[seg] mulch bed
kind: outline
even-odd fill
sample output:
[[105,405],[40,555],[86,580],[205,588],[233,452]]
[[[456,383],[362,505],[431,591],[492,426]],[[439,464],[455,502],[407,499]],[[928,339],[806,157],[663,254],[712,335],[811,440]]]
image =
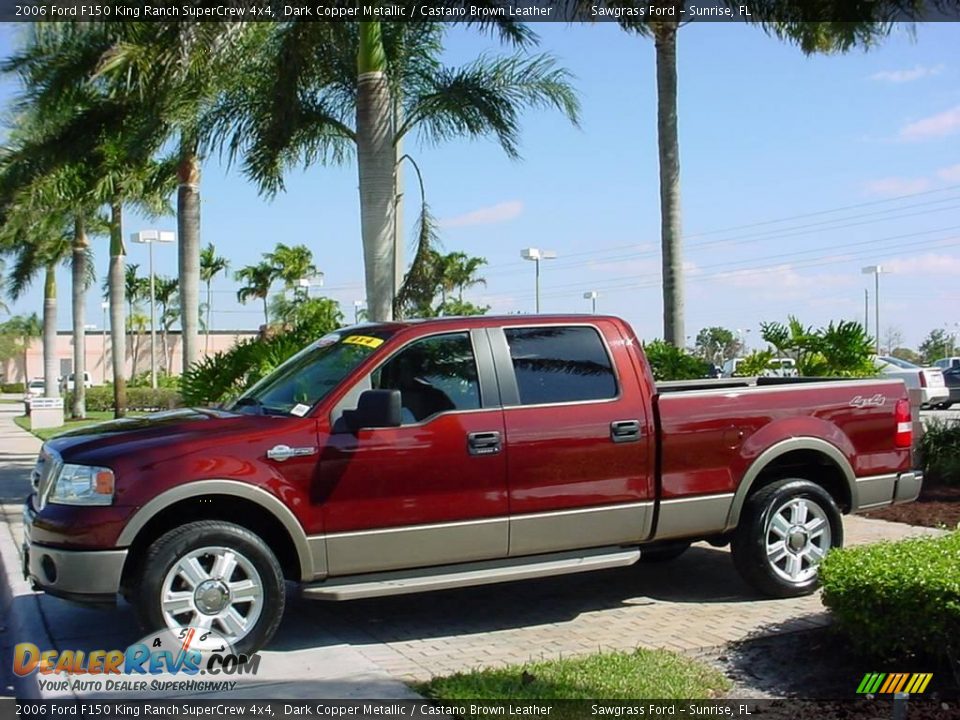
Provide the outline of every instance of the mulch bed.
[[956,528],[960,523],[960,484],[948,485],[931,482],[925,482],[919,498],[916,502],[897,505],[863,513],[865,517],[928,527],[939,527]]

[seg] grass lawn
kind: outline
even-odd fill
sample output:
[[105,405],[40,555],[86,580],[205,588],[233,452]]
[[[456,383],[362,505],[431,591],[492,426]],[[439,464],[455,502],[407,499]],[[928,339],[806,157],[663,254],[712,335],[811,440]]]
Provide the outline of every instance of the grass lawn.
[[4,398],[0,398],[0,404],[23,404],[23,400],[17,399]]
[[649,698],[666,699],[694,699],[722,697],[731,685],[722,673],[705,664],[667,650],[639,649],[631,652],[605,652],[582,657],[535,662],[499,669],[486,669],[434,678],[429,682],[415,685],[413,689],[430,698],[445,701],[462,700],[478,700],[625,699]]
[[[69,420],[62,426],[54,428],[46,428],[33,431],[30,426],[30,419],[26,416],[19,416],[14,419],[15,423],[20,427],[32,433],[43,440],[46,440],[67,431],[91,425],[108,420],[113,419],[113,411],[88,411],[86,420]],[[135,413],[130,413],[130,415],[135,415]]]

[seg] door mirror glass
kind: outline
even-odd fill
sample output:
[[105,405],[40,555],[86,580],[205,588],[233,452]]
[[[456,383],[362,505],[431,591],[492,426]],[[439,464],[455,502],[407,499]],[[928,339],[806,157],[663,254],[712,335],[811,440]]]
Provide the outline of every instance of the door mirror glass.
[[356,410],[344,410],[343,419],[349,430],[356,431],[364,428],[397,427],[401,426],[401,393],[397,390],[367,390],[360,393]]

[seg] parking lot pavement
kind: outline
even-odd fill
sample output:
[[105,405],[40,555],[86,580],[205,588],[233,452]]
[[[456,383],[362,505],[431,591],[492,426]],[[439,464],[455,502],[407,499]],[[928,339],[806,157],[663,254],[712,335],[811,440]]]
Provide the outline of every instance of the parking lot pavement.
[[[797,599],[773,600],[756,596],[737,576],[727,550],[699,544],[675,561],[555,578],[389,598],[332,603],[303,600],[291,587],[288,609],[276,639],[263,655],[263,666],[270,676],[258,677],[259,691],[277,697],[397,697],[408,690],[395,680],[425,680],[437,674],[587,653],[607,649],[630,649],[640,646],[695,650],[749,637],[809,629],[829,622],[818,595]],[[124,647],[138,637],[129,606],[108,610],[82,609],[54,598],[32,594],[19,602],[41,619],[56,647],[87,648]],[[932,533],[937,531],[857,517],[844,519],[848,545]],[[0,548],[18,548],[19,508],[11,505],[1,530],[9,539]]]

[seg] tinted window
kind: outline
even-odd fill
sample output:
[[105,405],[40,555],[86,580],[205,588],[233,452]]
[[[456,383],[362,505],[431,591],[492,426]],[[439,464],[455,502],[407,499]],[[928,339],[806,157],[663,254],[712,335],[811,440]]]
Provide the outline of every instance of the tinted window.
[[404,423],[420,422],[441,412],[456,410],[480,409],[481,401],[477,367],[468,333],[453,333],[423,339],[408,346],[374,372],[371,385],[375,389],[400,389]]
[[544,327],[540,328],[507,328],[505,332],[517,381],[521,404],[526,405],[608,399],[616,396],[617,388],[614,373],[603,343],[597,331],[589,327]]

